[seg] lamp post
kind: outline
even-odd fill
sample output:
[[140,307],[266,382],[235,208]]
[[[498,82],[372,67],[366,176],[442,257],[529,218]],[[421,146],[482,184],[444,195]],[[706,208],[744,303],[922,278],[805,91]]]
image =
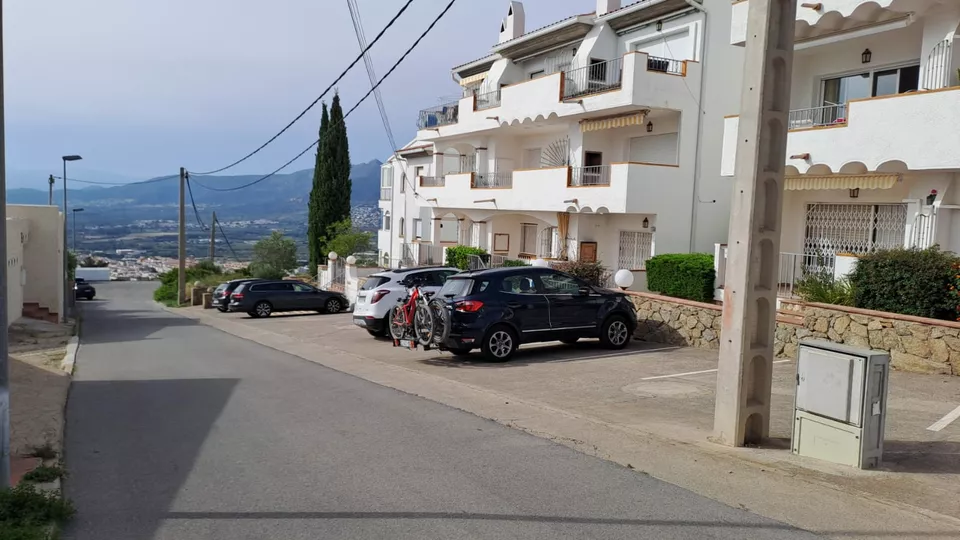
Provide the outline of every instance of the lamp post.
[[77,245],[76,241],[77,227],[77,212],[82,212],[85,210],[82,208],[72,208],[73,218],[73,249],[76,253]]
[[83,158],[78,155],[66,155],[62,157],[63,165],[63,209],[64,213],[63,234],[63,289],[62,314],[61,319],[63,323],[67,322],[68,300],[68,287],[69,277],[68,262],[69,258],[66,246],[67,240],[67,217],[66,213],[67,209],[67,162],[80,160]]

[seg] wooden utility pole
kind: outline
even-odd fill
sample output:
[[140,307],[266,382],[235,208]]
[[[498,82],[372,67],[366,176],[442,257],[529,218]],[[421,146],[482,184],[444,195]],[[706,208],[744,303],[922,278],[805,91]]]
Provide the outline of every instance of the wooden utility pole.
[[216,227],[217,219],[215,210],[213,211],[210,226],[210,239],[209,256],[211,263],[215,262],[215,258],[216,250],[215,251]]
[[751,0],[749,7],[734,187],[728,238],[729,252],[724,290],[722,325],[715,414],[714,436],[717,443],[734,446],[760,442],[769,435],[772,378],[782,206],[797,0]]
[[185,201],[186,179],[186,169],[181,166],[179,177],[179,244],[178,257],[179,261],[178,282],[178,304],[183,305],[186,301],[186,224]]

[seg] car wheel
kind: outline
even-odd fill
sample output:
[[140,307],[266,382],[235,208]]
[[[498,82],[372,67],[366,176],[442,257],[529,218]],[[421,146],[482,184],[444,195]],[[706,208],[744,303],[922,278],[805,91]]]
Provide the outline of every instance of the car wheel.
[[330,298],[325,304],[324,310],[328,313],[333,314],[339,313],[343,309],[343,305],[340,299],[336,298]]
[[629,343],[630,337],[630,330],[626,319],[619,315],[615,315],[608,318],[604,323],[601,329],[600,336],[601,344],[605,347],[611,349],[623,349]]
[[506,362],[513,356],[519,346],[517,337],[513,330],[506,326],[496,326],[489,330],[482,343],[482,352],[489,361],[496,362]]
[[265,301],[261,301],[256,303],[254,307],[254,313],[256,314],[255,318],[262,318],[269,317],[272,312],[272,306],[269,302]]
[[578,342],[580,338],[578,337],[571,337],[569,338],[565,338],[558,340],[562,343],[568,345],[572,345]]

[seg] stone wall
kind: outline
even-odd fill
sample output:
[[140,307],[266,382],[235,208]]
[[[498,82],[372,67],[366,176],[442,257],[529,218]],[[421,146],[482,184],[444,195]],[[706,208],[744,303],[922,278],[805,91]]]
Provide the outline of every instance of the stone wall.
[[[775,345],[775,355],[782,358],[796,358],[799,341],[806,339],[819,339],[860,347],[890,352],[893,369],[911,372],[948,375],[960,375],[960,323],[936,320],[836,306],[786,301],[778,314]],[[638,326],[634,338],[646,341],[707,349],[719,349],[722,306],[666,297],[649,293],[631,293],[632,300],[637,308]]]

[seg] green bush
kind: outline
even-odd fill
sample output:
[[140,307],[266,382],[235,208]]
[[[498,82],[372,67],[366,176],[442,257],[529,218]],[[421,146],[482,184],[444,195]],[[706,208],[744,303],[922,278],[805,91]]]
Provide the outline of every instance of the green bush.
[[605,287],[611,275],[608,269],[598,262],[570,261],[556,262],[551,266],[556,270],[570,274],[583,280],[595,286],[601,287]]
[[[186,269],[186,282],[188,287],[198,280],[205,286],[215,286],[222,282],[245,277],[244,272],[240,272],[229,274],[223,274],[223,269],[210,261],[204,260]],[[154,292],[154,301],[170,306],[178,306],[178,283],[179,269],[175,268],[158,276],[161,284]]]
[[62,524],[74,515],[74,508],[68,500],[63,499],[59,492],[48,492],[40,489],[29,483],[21,483],[14,488],[0,490],[0,538],[9,538],[40,539],[46,537],[30,535],[50,523]]
[[521,260],[514,260],[505,260],[503,263],[503,267],[520,267],[531,266],[528,262]]
[[795,283],[795,291],[800,298],[807,302],[811,302],[849,306],[853,306],[855,301],[852,283],[848,278],[835,279],[832,273],[825,271],[821,271],[807,274]]
[[688,254],[667,254],[655,256],[646,262],[647,277],[648,289],[669,296],[703,302],[712,302],[714,293],[715,279],[714,258],[711,254],[692,253]]
[[458,245],[446,249],[446,266],[456,268],[463,270],[468,270],[471,256],[479,256],[484,257],[488,256],[488,252],[481,248],[477,248],[468,246]]
[[957,304],[951,287],[955,287],[957,257],[953,254],[940,251],[939,246],[923,250],[913,249],[901,249],[883,250],[860,257],[856,267],[850,276],[854,291],[855,306],[861,308],[938,319],[955,320],[957,316]]

